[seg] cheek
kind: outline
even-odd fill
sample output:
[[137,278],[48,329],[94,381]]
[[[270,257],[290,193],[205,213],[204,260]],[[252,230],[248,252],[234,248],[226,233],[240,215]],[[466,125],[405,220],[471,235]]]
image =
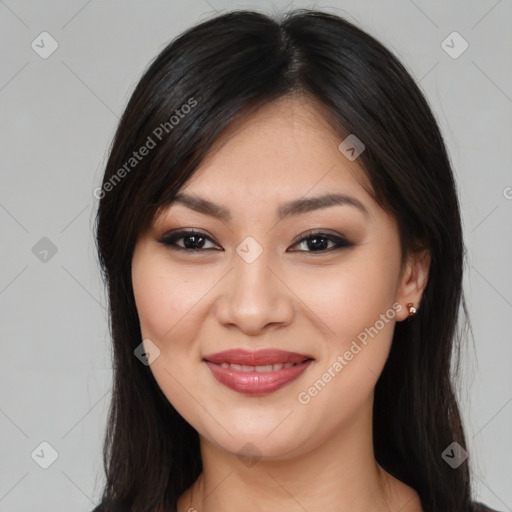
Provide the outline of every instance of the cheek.
[[195,341],[199,338],[201,307],[201,299],[214,284],[203,280],[194,279],[193,274],[182,269],[173,269],[169,263],[148,256],[134,261],[132,268],[132,280],[135,299],[143,339],[149,339],[159,347],[161,354],[150,364],[150,369],[158,385],[168,400],[188,422],[194,425],[200,423],[201,418],[200,411],[190,405],[190,392],[196,388],[197,369],[200,351]]
[[378,321],[382,313],[393,317],[389,311],[393,304],[396,291],[396,269],[394,265],[394,258],[382,258],[378,261],[373,257],[360,252],[357,256],[335,267],[318,269],[310,268],[294,276],[293,290],[307,307],[305,311],[322,321],[323,328],[328,338],[340,341],[351,339]]
[[135,300],[140,321],[143,336],[156,339],[164,343],[169,339],[174,337],[174,333],[183,321],[185,322],[198,313],[196,307],[213,283],[195,278],[192,272],[188,272],[181,269],[174,269],[167,263],[156,260],[144,262],[144,267],[138,265],[133,268],[132,277]]
[[[332,410],[331,416],[326,420],[322,428],[336,429],[338,425],[348,421],[367,401],[373,392],[377,381],[387,360],[392,341],[396,313],[393,307],[393,282],[381,267],[369,267],[362,265],[343,272],[338,271],[329,278],[315,281],[315,286],[309,286],[308,305],[322,321],[326,335],[319,354],[320,358],[314,373],[308,379],[297,398],[304,410]],[[333,411],[334,402],[337,406]]]

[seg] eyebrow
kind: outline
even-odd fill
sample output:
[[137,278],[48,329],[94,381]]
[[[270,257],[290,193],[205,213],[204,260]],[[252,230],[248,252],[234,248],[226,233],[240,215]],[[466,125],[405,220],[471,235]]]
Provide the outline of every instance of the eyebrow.
[[[279,206],[277,210],[278,218],[281,220],[287,217],[293,216],[333,206],[345,205],[357,208],[366,215],[370,214],[363,203],[354,197],[338,193],[330,193],[309,198],[302,198],[285,203]],[[230,211],[224,207],[208,200],[195,196],[180,193],[176,195],[172,202],[181,204],[197,212],[208,215],[223,221],[230,221],[232,217]]]

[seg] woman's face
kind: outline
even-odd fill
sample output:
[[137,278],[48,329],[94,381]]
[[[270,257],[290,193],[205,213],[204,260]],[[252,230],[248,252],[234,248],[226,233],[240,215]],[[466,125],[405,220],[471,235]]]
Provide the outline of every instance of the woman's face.
[[[427,265],[411,259],[400,273],[401,250],[397,222],[378,206],[364,188],[370,186],[356,159],[351,161],[337,148],[342,141],[309,101],[286,98],[267,105],[235,127],[180,191],[190,199],[170,205],[139,240],[132,261],[133,286],[145,350],[149,352],[150,368],[163,393],[182,416],[209,442],[232,453],[285,459],[311,450],[325,441],[369,420],[374,387],[389,353],[395,322],[407,318],[406,302],[418,303],[427,278]],[[204,361],[208,355],[234,349],[255,352],[266,348],[301,354],[300,361],[313,358],[290,369],[260,365],[256,369]],[[312,200],[328,194],[347,195],[345,202],[318,203]],[[170,236],[183,231],[198,230],[200,235],[181,234],[172,241]]]

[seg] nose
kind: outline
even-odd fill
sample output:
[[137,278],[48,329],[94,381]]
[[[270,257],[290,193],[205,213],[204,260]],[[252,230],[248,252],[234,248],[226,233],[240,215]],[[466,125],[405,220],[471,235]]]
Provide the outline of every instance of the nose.
[[223,281],[220,295],[217,300],[216,311],[217,320],[227,328],[236,328],[250,336],[256,336],[270,329],[276,329],[290,324],[294,315],[293,300],[293,294],[281,275],[278,266],[272,260],[269,250],[264,250],[252,263],[235,253],[233,259],[233,267]]

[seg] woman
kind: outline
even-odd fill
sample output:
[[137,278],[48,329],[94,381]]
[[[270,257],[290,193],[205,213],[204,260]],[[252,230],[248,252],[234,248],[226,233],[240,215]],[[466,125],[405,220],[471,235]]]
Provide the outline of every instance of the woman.
[[101,187],[94,193],[101,199],[97,217],[97,247],[110,299],[110,320],[114,349],[114,388],[103,456],[107,479],[99,511],[185,511],[283,510],[440,512],[490,510],[472,499],[464,430],[450,375],[451,355],[458,341],[457,320],[460,305],[465,307],[462,291],[464,249],[457,193],[444,142],[428,104],[403,65],[375,39],[338,16],[301,9],[276,20],[254,12],[240,11],[218,16],[185,32],[162,51],[138,83],[118,127]]

